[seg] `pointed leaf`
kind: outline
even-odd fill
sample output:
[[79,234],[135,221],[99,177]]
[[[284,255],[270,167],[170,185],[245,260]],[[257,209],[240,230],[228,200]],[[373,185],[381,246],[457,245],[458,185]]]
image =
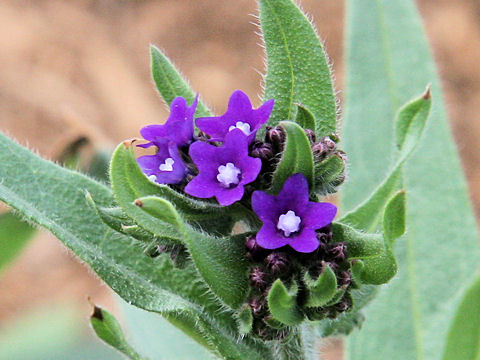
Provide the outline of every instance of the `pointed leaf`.
[[248,304],[244,304],[240,309],[236,315],[240,334],[243,335],[250,333],[252,329],[253,323],[253,317],[251,309],[249,305]]
[[329,302],[333,298],[336,293],[337,289],[337,283],[336,276],[331,267],[324,263],[322,267],[322,271],[319,277],[315,281],[305,272],[304,279],[305,283],[308,291],[307,300],[305,305],[309,307],[319,307],[323,306]]
[[378,234],[369,234],[358,231],[347,225],[339,223],[332,223],[333,242],[345,242],[347,245],[348,259],[364,259],[374,257],[385,252],[385,247],[383,237]]
[[[156,46],[152,45],[150,46],[151,58],[151,70],[153,79],[159,92],[167,104],[170,105],[174,98],[180,96],[186,99],[190,105],[194,100],[195,94],[186,81],[167,57]],[[197,104],[196,117],[207,117],[212,115],[207,106],[200,101]]]
[[273,176],[271,191],[274,193],[278,193],[281,189],[285,181],[292,175],[298,173],[304,174],[309,183],[310,189],[312,189],[313,183],[313,156],[310,143],[303,129],[298,124],[288,121],[283,121],[279,124],[286,130],[286,139],[284,149],[281,160],[278,164]]
[[267,53],[267,72],[265,82],[265,92],[264,99],[275,99],[275,107],[268,123],[274,125],[283,120],[295,120],[295,103],[301,103],[311,111],[317,121],[314,129],[319,136],[324,136],[336,132],[336,106],[329,65],[321,42],[317,35],[313,26],[292,0],[260,0],[260,21]]
[[406,212],[406,198],[405,191],[400,191],[387,203],[383,217],[383,232],[386,242],[386,246],[390,248],[393,246],[393,242],[398,238],[404,234],[406,230],[405,218]]
[[309,129],[313,131],[315,131],[315,118],[311,111],[309,110],[304,106],[300,104],[296,104],[297,108],[297,113],[296,115],[295,122],[304,129]]
[[268,307],[274,319],[286,325],[292,326],[297,325],[302,321],[304,317],[297,307],[296,298],[298,290],[298,286],[294,285],[290,291],[288,290],[280,279],[277,279],[273,284],[268,294]]

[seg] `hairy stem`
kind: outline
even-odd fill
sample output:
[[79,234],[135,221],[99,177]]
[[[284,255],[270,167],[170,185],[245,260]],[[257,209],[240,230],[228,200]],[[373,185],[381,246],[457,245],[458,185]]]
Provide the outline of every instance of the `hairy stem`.
[[302,325],[293,330],[294,333],[287,339],[276,344],[275,348],[276,358],[283,360],[319,360],[318,353],[315,347],[315,339],[312,328],[307,325]]

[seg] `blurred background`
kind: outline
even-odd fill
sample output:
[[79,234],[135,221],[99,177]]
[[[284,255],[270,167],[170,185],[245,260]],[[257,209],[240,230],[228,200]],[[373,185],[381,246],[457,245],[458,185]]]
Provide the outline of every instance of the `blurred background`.
[[[256,5],[255,0],[153,0],[149,1],[105,0],[3,0],[0,5],[0,130],[49,159],[65,160],[65,148],[83,138],[82,156],[89,158],[96,149],[109,149],[125,138],[136,137],[141,126],[165,121],[167,111],[155,89],[149,73],[149,43],[161,47],[215,112],[223,113],[232,90],[243,89],[259,105],[261,73],[264,69],[263,55],[255,23]],[[0,270],[0,359],[43,359],[51,350],[48,345],[54,338],[56,355],[49,355],[48,359],[117,359],[121,357],[105,349],[91,337],[88,327],[88,316],[91,310],[86,296],[118,314],[119,310],[111,291],[51,235],[40,230],[25,246],[17,259]],[[480,142],[480,65],[480,0],[418,0],[442,79],[452,127],[462,159],[477,215],[480,205]],[[343,2],[339,0],[301,0],[302,6],[314,19],[332,61],[340,98],[343,90]],[[327,359],[338,359],[341,352],[340,341],[331,341],[325,348]],[[24,353],[8,353],[15,346],[23,349]],[[41,350],[28,351],[40,345]]]

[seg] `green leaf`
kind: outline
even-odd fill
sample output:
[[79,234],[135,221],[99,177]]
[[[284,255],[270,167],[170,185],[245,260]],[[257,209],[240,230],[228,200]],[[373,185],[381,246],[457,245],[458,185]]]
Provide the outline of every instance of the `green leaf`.
[[[376,229],[383,214],[384,208],[387,202],[398,188],[401,183],[401,177],[402,167],[407,160],[418,145],[426,123],[431,107],[431,103],[430,90],[428,89],[423,95],[409,102],[398,111],[396,118],[397,133],[398,145],[400,149],[397,162],[387,177],[377,188],[372,195],[355,209],[342,217],[341,222],[347,223],[358,229],[364,230],[370,232]],[[348,195],[344,197],[348,199]]]
[[95,305],[94,306],[94,311],[90,318],[90,322],[97,336],[106,343],[122,353],[132,360],[137,360],[146,359],[141,356],[130,346],[126,340],[120,325],[114,316],[109,312]]
[[[153,79],[159,92],[167,104],[171,103],[173,99],[180,96],[186,99],[188,104],[190,104],[194,101],[195,95],[194,91],[190,87],[187,82],[167,57],[156,46],[152,45],[150,46],[151,58],[151,70]],[[207,117],[212,115],[207,106],[199,100],[195,116],[198,117]]]
[[297,298],[298,287],[295,283],[289,291],[280,279],[276,279],[269,291],[267,299],[268,299],[268,307],[272,315],[274,320],[278,321],[286,325],[292,326],[297,325],[303,320],[304,316],[297,307],[296,297]]
[[19,255],[22,250],[35,233],[35,228],[23,220],[17,215],[11,212],[7,212],[0,215],[0,272]]
[[331,78],[330,68],[321,42],[313,26],[305,15],[295,4],[292,0],[259,0],[260,10],[260,19],[267,56],[267,72],[265,80],[265,91],[264,100],[275,98],[275,105],[269,121],[269,125],[275,125],[284,120],[295,120],[295,104],[300,103],[310,110],[316,120],[315,131],[319,136],[325,136],[336,131],[336,103]]
[[304,129],[309,129],[315,131],[315,118],[313,114],[304,106],[300,104],[296,104],[297,108],[297,112],[295,120],[296,123]]
[[333,298],[336,293],[337,289],[337,285],[336,276],[331,267],[323,263],[322,266],[322,271],[319,277],[315,281],[310,277],[308,273],[305,272],[304,279],[308,292],[306,304],[307,307],[320,307],[325,305]]
[[400,191],[387,203],[383,217],[383,233],[386,241],[386,245],[389,249],[393,246],[393,242],[405,233],[406,229],[405,217],[406,215],[406,198],[405,191]]
[[383,237],[378,234],[370,234],[361,232],[347,225],[339,223],[333,223],[332,226],[333,238],[332,242],[343,242],[347,243],[348,259],[364,259],[374,257],[385,252],[385,247]]
[[345,161],[341,156],[337,154],[333,154],[326,159],[318,163],[315,163],[314,171],[315,175],[315,191],[321,195],[325,195],[329,193],[335,192],[336,187],[342,183],[345,177]]
[[[435,66],[423,33],[420,18],[412,0],[379,1],[375,0],[349,0],[347,8],[347,64],[345,116],[343,128],[343,148],[349,156],[349,183],[344,185],[343,209],[352,209],[363,200],[365,193],[372,193],[396,160],[397,147],[393,117],[399,108],[412,94],[419,93],[427,83],[432,83],[431,91],[435,98],[429,120],[419,145],[403,168],[404,188],[408,194],[406,220],[408,231],[405,240],[395,243],[395,254],[400,268],[397,275],[365,311],[366,320],[361,331],[354,333],[348,340],[348,355],[351,360],[378,359],[441,359],[442,346],[449,324],[459,300],[459,292],[471,278],[472,269],[476,269],[479,257],[478,236],[458,156],[450,134]],[[400,181],[390,195],[383,198],[388,200],[401,185]]]
[[448,331],[448,335],[443,355],[443,360],[480,360],[480,277],[477,277],[474,282],[465,292]]
[[250,333],[252,329],[253,323],[253,315],[250,307],[248,304],[244,304],[237,313],[236,315],[240,334],[243,335]]
[[262,345],[247,341],[237,343],[236,324],[233,313],[216,301],[193,267],[189,265],[182,270],[175,268],[167,255],[161,255],[153,259],[143,254],[142,249],[137,247],[130,237],[114,231],[103,223],[84,198],[87,190],[100,206],[111,207],[114,201],[111,191],[107,187],[80,174],[60,167],[37,156],[0,134],[0,200],[5,202],[28,219],[48,229],[85,262],[116,292],[126,301],[146,310],[157,312],[165,316],[189,316],[202,326],[202,336],[207,337],[210,351],[225,346],[231,347],[238,346],[237,352],[245,352],[254,359],[266,357],[268,353]]
[[273,193],[278,194],[282,188],[285,181],[292,175],[298,173],[304,174],[309,184],[311,190],[313,186],[313,156],[310,143],[303,129],[298,124],[288,121],[283,121],[279,124],[286,130],[286,139],[282,157],[278,164],[273,176],[271,190]]

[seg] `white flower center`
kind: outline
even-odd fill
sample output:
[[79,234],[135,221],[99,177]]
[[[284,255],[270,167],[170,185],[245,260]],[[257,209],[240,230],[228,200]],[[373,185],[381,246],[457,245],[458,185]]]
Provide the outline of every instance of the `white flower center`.
[[227,188],[231,186],[233,184],[235,185],[239,183],[239,175],[241,174],[241,170],[235,167],[234,164],[229,162],[225,165],[222,165],[218,167],[218,172],[217,179],[223,186]]
[[233,125],[229,127],[229,131],[231,131],[237,128],[241,130],[242,130],[243,133],[248,136],[251,132],[250,124],[242,122],[238,121],[240,122],[236,122],[236,124],[234,127]]
[[285,214],[280,215],[277,225],[277,228],[283,231],[286,237],[290,236],[290,234],[298,231],[300,227],[301,219],[300,217],[296,216],[295,212],[290,210]]
[[164,163],[159,166],[159,170],[162,171],[166,171],[170,172],[173,171],[173,167],[174,161],[172,158],[167,158]]
[[157,176],[153,174],[149,176],[148,175],[148,179],[153,182],[155,182],[157,180]]

